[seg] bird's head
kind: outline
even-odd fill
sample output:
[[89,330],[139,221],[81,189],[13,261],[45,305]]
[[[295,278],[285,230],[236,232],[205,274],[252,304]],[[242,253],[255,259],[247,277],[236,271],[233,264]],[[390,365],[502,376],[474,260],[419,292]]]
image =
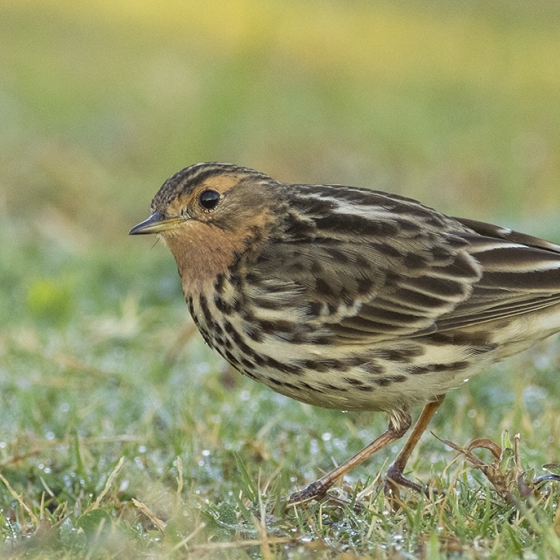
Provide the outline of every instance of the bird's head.
[[274,220],[274,208],[279,202],[279,183],[263,173],[229,164],[203,163],[188,167],[177,173],[166,181],[155,196],[151,205],[152,215],[129,231],[130,235],[149,234],[159,234],[174,256],[183,280],[183,286],[199,287],[200,283],[226,270],[249,247],[254,247],[264,240]]

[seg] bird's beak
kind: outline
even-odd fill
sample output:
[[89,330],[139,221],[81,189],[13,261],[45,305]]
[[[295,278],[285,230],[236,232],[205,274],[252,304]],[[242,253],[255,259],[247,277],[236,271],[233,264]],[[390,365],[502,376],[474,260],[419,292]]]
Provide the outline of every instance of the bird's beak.
[[149,234],[160,233],[166,230],[172,229],[180,223],[185,221],[185,217],[179,217],[165,218],[164,215],[159,212],[155,212],[146,220],[138,224],[129,231],[129,235]]

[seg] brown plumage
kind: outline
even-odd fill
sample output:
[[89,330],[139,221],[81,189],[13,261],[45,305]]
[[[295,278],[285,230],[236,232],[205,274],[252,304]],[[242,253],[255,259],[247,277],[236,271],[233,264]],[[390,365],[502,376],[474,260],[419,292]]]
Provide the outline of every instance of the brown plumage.
[[151,203],[152,216],[131,230],[131,234],[159,233],[176,260],[189,310],[205,341],[239,371],[285,395],[313,405],[344,410],[377,410],[389,413],[389,429],[362,452],[302,491],[291,496],[292,503],[323,496],[334,481],[379,449],[402,436],[411,425],[409,407],[420,404],[426,406],[410,438],[388,473],[390,480],[418,489],[401,474],[409,456],[446,392],[490,364],[523,350],[560,329],[560,246],[501,227],[442,214],[411,199],[376,191],[337,185],[286,185],[254,170],[226,164],[206,163],[185,168],[165,182]]

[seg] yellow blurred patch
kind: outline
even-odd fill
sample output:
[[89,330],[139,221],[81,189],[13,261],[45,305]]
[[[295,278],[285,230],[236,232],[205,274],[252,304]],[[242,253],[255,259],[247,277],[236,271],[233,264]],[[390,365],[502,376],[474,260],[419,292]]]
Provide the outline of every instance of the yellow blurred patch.
[[27,305],[30,312],[35,318],[56,323],[64,321],[69,318],[74,308],[73,301],[73,297],[70,289],[66,284],[55,279],[43,279],[32,282],[27,291]]
[[[380,75],[386,80],[397,82],[436,77],[445,82],[469,82],[482,87],[517,90],[559,86],[560,35],[550,26],[546,28],[487,17],[489,8],[481,10],[473,3],[452,9],[440,10],[414,3],[396,5],[360,2],[331,2],[283,0],[210,0],[205,2],[165,0],[156,3],[148,0],[86,0],[79,2],[68,0],[41,0],[42,9],[48,8],[62,17],[97,19],[130,26],[143,26],[156,33],[203,42],[207,50],[246,51],[265,49],[276,55],[287,57],[289,62],[322,70],[342,80],[347,75],[366,82]],[[28,10],[33,2],[29,0],[6,0],[3,5],[15,10]]]

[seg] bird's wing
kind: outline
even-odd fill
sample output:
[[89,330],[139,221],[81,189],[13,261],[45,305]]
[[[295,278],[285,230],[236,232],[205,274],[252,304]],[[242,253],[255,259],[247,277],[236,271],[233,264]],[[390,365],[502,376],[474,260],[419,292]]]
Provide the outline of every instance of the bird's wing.
[[339,205],[340,193],[326,212],[325,197],[321,197],[323,206],[306,211],[305,201],[300,201],[299,210],[288,229],[289,235],[281,237],[259,256],[251,268],[250,280],[262,302],[271,300],[270,288],[276,286],[276,300],[297,311],[305,308],[305,316],[296,319],[320,324],[340,343],[367,344],[402,337],[424,336],[434,332],[468,326],[539,309],[560,302],[560,247],[541,240],[478,222],[449,218],[413,201],[374,192],[371,199],[362,191],[354,191],[353,198],[364,197],[360,204]]
[[481,264],[483,273],[481,278],[475,285],[470,297],[461,303],[449,313],[439,318],[436,323],[438,331],[442,331],[474,325],[498,319],[502,319],[541,309],[560,303],[560,246],[538,238],[489,224],[465,219],[457,219],[473,232],[466,232],[461,235],[468,242],[467,251]]

